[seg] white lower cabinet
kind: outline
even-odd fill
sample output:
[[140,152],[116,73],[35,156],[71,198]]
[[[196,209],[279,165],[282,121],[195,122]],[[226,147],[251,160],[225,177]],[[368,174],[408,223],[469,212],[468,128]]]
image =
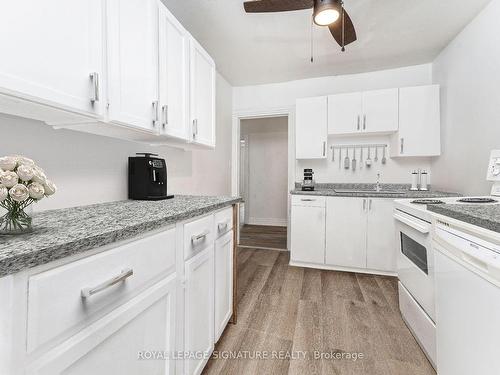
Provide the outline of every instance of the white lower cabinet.
[[215,269],[215,285],[214,289],[215,295],[215,309],[214,319],[215,341],[219,340],[224,330],[232,315],[232,299],[233,287],[232,273],[233,265],[233,231],[230,231],[220,238],[215,243],[215,253],[214,257]]
[[214,248],[213,243],[211,245],[192,258],[187,261],[185,265],[185,335],[184,340],[185,346],[184,350],[189,356],[185,365],[185,373],[189,375],[197,375],[201,373],[214,348]]
[[392,199],[382,199],[370,198],[368,202],[367,229],[366,234],[367,252],[366,264],[369,269],[391,272],[396,272],[396,261],[397,257],[396,244],[395,225],[393,215],[394,204]]
[[168,353],[175,350],[175,306],[177,282],[175,274],[158,283],[93,324],[87,327],[51,351],[28,369],[27,374],[53,375],[58,374],[85,375],[92,374],[101,375],[114,374],[132,375],[141,374],[174,374],[174,361],[162,358],[154,360],[149,356],[153,353],[163,352]]
[[324,264],[325,260],[325,197],[294,196],[292,199],[292,204],[291,225],[292,229],[291,238],[291,262],[299,262],[320,264]]
[[356,198],[327,198],[327,204],[326,227],[326,264],[348,267],[362,268],[366,268],[366,235],[367,225],[366,212],[367,200]]

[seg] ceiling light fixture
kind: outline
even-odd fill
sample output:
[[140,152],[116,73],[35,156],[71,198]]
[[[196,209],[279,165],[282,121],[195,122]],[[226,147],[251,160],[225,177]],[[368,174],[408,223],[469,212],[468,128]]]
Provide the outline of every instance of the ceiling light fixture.
[[340,16],[341,2],[340,0],[314,0],[314,11],[313,15],[314,23],[320,26],[326,26],[331,24],[338,20]]

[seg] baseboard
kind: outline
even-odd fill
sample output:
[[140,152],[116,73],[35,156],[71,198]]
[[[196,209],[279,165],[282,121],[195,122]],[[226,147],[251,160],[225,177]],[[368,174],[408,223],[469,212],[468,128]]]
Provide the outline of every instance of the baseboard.
[[369,269],[349,267],[337,266],[332,265],[318,264],[305,262],[295,261],[291,259],[289,263],[290,266],[319,269],[323,270],[327,270],[358,273],[386,276],[398,277],[396,272],[375,270]]
[[286,227],[287,225],[287,219],[271,218],[253,218],[251,216],[246,224],[253,225],[275,226],[279,226]]

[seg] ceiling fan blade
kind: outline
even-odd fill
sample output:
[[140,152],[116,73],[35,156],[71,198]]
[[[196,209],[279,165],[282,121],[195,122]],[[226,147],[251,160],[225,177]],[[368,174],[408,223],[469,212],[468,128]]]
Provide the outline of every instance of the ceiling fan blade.
[[308,9],[314,7],[314,0],[255,0],[253,1],[248,1],[244,2],[244,8],[247,13],[276,12],[280,12]]
[[337,42],[341,46],[346,46],[351,43],[357,40],[356,32],[353,24],[351,19],[346,11],[344,9],[344,36],[343,33],[343,28],[342,17],[338,19],[335,23],[329,25],[329,29],[332,35]]

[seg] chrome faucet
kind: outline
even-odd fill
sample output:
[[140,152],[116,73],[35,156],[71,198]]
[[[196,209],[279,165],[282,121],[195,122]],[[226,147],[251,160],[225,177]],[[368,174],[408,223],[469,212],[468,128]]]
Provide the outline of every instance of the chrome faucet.
[[380,173],[377,173],[376,189],[377,192],[380,192],[381,189],[380,184]]

